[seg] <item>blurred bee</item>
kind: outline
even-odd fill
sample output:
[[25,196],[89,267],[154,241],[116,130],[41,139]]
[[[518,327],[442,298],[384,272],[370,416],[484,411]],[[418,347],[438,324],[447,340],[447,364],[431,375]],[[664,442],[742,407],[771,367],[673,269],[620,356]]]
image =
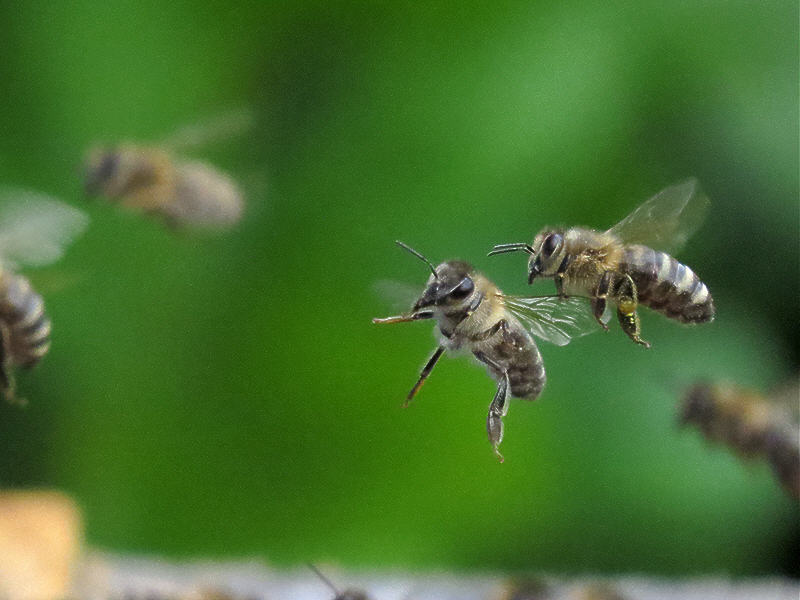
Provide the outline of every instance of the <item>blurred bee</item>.
[[726,445],[744,458],[762,458],[769,462],[775,475],[787,493],[800,500],[800,418],[797,398],[799,386],[795,385],[782,394],[767,398],[758,392],[723,383],[698,383],[689,388],[682,400],[679,419],[682,425],[696,425],[708,440]]
[[603,582],[593,582],[573,584],[551,584],[541,579],[532,579],[513,584],[501,597],[505,600],[627,600],[626,596],[622,595],[618,589],[609,583]]
[[627,597],[622,594],[618,589],[609,583],[600,582],[596,582],[582,585],[573,590],[569,597],[570,600],[627,600]]
[[7,189],[0,191],[0,392],[9,401],[15,400],[15,382],[12,371],[14,367],[30,368],[45,356],[50,347],[51,322],[45,312],[43,299],[32,287],[28,279],[15,271],[20,266],[41,266],[59,259],[67,245],[84,231],[89,219],[80,211],[44,195],[28,191]]
[[546,379],[543,359],[530,333],[559,345],[566,345],[572,338],[590,333],[597,329],[582,299],[576,298],[506,296],[489,280],[467,263],[460,261],[446,261],[436,267],[417,251],[398,241],[397,244],[427,264],[431,271],[425,290],[413,306],[410,314],[373,319],[374,324],[396,323],[430,319],[436,319],[440,343],[422,370],[418,380],[407,396],[406,405],[410,402],[445,351],[468,351],[487,367],[489,373],[499,384],[488,411],[487,433],[495,453],[502,463],[503,458],[498,449],[503,436],[502,418],[507,414],[509,396],[530,400],[536,399],[543,389]]
[[514,582],[507,586],[500,597],[504,600],[555,600],[557,597],[554,587],[544,580],[536,578],[537,579],[526,579]]
[[343,591],[339,591],[338,588],[315,566],[311,564],[308,565],[325,585],[330,588],[335,595],[334,600],[372,600],[366,592],[355,589],[346,589]]
[[518,251],[529,253],[528,280],[530,284],[539,276],[554,278],[558,295],[565,297],[572,295],[589,297],[595,317],[603,328],[608,328],[601,319],[609,300],[616,305],[618,319],[625,333],[635,342],[649,348],[650,344],[640,337],[640,320],[636,311],[639,303],[683,323],[703,323],[713,321],[715,308],[708,288],[689,267],[679,262],[666,252],[676,252],[700,225],[709,205],[708,199],[699,191],[696,180],[690,180],[667,188],[648,200],[612,228],[603,232],[581,227],[563,228],[546,228],[536,235],[532,245],[521,243],[496,245],[489,255]]
[[177,155],[176,149],[202,145],[218,138],[241,133],[251,125],[250,113],[239,111],[222,116],[204,132],[201,127],[184,129],[164,143],[152,146],[125,143],[94,148],[88,153],[84,167],[84,185],[87,196],[101,195],[124,206],[160,217],[172,228],[189,227],[227,228],[236,224],[242,216],[244,201],[240,189],[229,176],[208,164],[184,159]]

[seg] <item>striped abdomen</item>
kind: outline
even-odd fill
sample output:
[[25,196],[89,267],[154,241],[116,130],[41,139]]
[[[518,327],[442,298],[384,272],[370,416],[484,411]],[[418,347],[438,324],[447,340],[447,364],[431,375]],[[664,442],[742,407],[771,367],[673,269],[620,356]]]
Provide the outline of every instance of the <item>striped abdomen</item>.
[[51,323],[44,311],[44,303],[41,296],[33,290],[28,280],[23,276],[5,270],[0,276],[0,333],[2,333],[3,354],[14,365],[30,367],[40,360],[49,350]]
[[707,287],[690,268],[667,254],[641,245],[627,246],[619,270],[630,275],[637,287],[638,302],[669,317],[685,323],[703,323],[713,320],[715,313],[713,300]]
[[[508,371],[511,393],[513,397],[533,400],[539,396],[546,382],[546,376],[542,357],[534,341],[522,327],[517,322],[516,326],[510,322],[507,330],[504,335],[498,334],[492,338],[492,351],[490,357]],[[501,374],[495,372],[496,378]]]

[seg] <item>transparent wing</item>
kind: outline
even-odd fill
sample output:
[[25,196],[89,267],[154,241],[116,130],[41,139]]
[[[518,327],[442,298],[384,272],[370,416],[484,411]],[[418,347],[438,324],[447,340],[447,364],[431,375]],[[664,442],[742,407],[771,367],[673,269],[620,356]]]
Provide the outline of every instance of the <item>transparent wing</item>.
[[232,109],[197,123],[183,126],[158,144],[167,151],[180,153],[195,150],[243,136],[255,127],[255,114],[251,109],[244,107]]
[[611,228],[609,232],[615,235],[627,244],[640,244],[671,253],[677,252],[701,225],[707,213],[710,202],[700,190],[696,179],[692,178],[684,182],[666,188],[642,204],[629,215]]
[[[541,296],[537,297],[523,296],[504,296],[503,299],[508,310],[535,336],[560,346],[568,344],[572,339],[593,333],[601,328],[593,317],[588,300],[580,297],[560,298],[556,296]],[[605,315],[602,320],[608,321]]]
[[770,394],[770,398],[779,409],[784,411],[787,416],[787,419],[791,421],[796,431],[799,424],[800,426],[800,403],[798,403],[798,397],[800,397],[800,379],[796,379],[783,384]]
[[13,268],[21,266],[41,266],[58,260],[63,254],[66,247],[85,230],[88,224],[88,217],[81,211],[46,195],[26,190],[2,189],[0,193],[0,258],[4,264]]
[[423,291],[421,286],[393,280],[380,279],[374,282],[372,286],[373,292],[387,304],[387,306],[396,311],[409,311]]

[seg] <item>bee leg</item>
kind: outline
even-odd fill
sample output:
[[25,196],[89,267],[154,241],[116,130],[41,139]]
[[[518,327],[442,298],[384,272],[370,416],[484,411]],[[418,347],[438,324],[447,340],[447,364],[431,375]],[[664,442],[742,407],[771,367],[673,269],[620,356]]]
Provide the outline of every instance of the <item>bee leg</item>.
[[646,348],[650,348],[650,343],[640,338],[640,320],[636,310],[638,305],[637,292],[635,284],[629,274],[625,274],[620,280],[617,285],[616,293],[617,305],[617,313],[620,324],[625,333],[635,342],[642,345]]
[[556,272],[554,280],[556,288],[557,295],[562,298],[568,298],[563,289],[565,274],[572,260],[572,256],[568,254],[565,256]]
[[418,380],[408,394],[405,402],[403,406],[407,407],[421,387],[445,350],[445,346],[439,346],[423,368]]
[[591,300],[591,304],[594,316],[600,326],[607,332],[609,327],[601,320],[606,308],[608,292],[613,276],[613,271],[606,271],[598,284],[594,294]]
[[504,463],[504,456],[499,452],[498,447],[503,438],[503,427],[502,418],[508,413],[508,399],[510,384],[507,370],[499,365],[494,361],[490,359],[483,353],[478,351],[474,353],[477,359],[503,374],[499,384],[497,390],[489,407],[487,418],[487,433],[492,446],[493,451],[500,461]]

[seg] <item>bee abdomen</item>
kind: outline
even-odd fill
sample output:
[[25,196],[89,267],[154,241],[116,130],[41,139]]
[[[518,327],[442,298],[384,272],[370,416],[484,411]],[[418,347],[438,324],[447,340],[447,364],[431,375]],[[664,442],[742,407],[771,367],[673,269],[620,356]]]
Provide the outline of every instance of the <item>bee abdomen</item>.
[[714,319],[715,309],[711,295],[707,287],[691,269],[667,254],[644,246],[633,245],[627,247],[620,267],[621,271],[630,275],[637,287],[638,302],[669,317],[684,323],[704,323]]
[[240,220],[243,210],[243,197],[236,184],[226,175],[203,163],[197,162],[187,162],[178,166],[174,200],[164,207],[164,213],[174,224],[216,227],[230,227]]
[[498,341],[494,346],[493,353],[495,360],[507,369],[512,397],[533,400],[539,396],[546,384],[546,375],[542,357],[534,341],[519,325],[520,330],[511,325],[502,337],[498,335]]
[[13,364],[25,367],[30,367],[40,360],[49,350],[51,325],[45,312],[43,298],[33,290],[26,277],[5,271],[2,276],[2,289],[0,293],[0,321],[3,325],[2,333],[9,338],[2,343],[10,354]]

